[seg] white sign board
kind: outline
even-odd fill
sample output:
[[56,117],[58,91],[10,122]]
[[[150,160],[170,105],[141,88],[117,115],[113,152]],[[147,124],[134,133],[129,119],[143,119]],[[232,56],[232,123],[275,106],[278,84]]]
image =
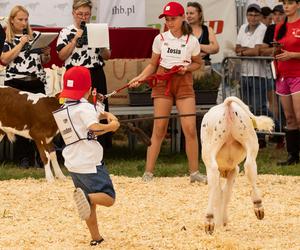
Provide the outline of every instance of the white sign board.
[[108,23],[110,27],[146,27],[145,14],[145,0],[105,0],[100,0],[100,4],[98,12],[99,20],[104,23]]
[[109,48],[109,32],[108,25],[105,23],[88,23],[87,25],[86,23],[88,38],[88,47],[91,48]]

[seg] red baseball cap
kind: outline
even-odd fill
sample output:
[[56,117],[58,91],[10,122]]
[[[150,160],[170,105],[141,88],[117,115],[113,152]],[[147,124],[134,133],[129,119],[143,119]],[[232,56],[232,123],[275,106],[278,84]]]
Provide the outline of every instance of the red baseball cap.
[[64,84],[63,89],[60,95],[60,97],[64,98],[68,98],[72,99],[77,100],[81,99],[84,95],[91,87],[91,77],[90,72],[86,67],[80,66],[74,66],[65,72],[63,79]]
[[169,2],[168,4],[164,6],[164,8],[163,13],[158,17],[161,18],[167,16],[181,16],[185,14],[184,8],[180,3],[176,2]]

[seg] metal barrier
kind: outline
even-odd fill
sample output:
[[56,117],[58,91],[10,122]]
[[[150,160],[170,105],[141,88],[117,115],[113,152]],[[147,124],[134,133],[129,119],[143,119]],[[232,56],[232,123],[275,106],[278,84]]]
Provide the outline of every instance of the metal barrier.
[[249,57],[243,56],[241,57],[235,56],[224,58],[222,62],[222,83],[219,89],[222,99],[217,102],[223,101],[227,96],[238,96],[244,103],[248,105],[252,113],[256,115],[266,115],[272,118],[275,123],[275,132],[272,134],[284,134],[283,129],[285,122],[279,99],[275,92],[275,82],[272,77],[270,62],[272,61],[273,57]]

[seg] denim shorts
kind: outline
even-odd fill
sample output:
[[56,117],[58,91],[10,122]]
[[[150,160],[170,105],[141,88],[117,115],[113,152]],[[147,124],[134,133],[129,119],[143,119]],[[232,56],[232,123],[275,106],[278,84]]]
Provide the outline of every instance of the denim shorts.
[[86,196],[91,193],[104,193],[115,199],[116,194],[110,177],[104,163],[103,164],[96,167],[97,169],[97,173],[91,173],[85,174],[70,172],[74,185],[76,188],[80,188],[85,192]]

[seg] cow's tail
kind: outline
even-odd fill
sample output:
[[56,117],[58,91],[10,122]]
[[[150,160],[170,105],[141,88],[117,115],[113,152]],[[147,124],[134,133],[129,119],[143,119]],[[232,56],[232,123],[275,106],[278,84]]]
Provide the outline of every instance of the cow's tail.
[[261,131],[267,131],[271,132],[273,130],[274,126],[274,122],[270,117],[264,116],[255,116],[255,115],[251,113],[248,106],[242,102],[239,98],[232,96],[228,97],[224,100],[224,105],[230,106],[229,105],[233,102],[234,102],[240,106],[248,115],[251,119],[254,127],[255,128]]

